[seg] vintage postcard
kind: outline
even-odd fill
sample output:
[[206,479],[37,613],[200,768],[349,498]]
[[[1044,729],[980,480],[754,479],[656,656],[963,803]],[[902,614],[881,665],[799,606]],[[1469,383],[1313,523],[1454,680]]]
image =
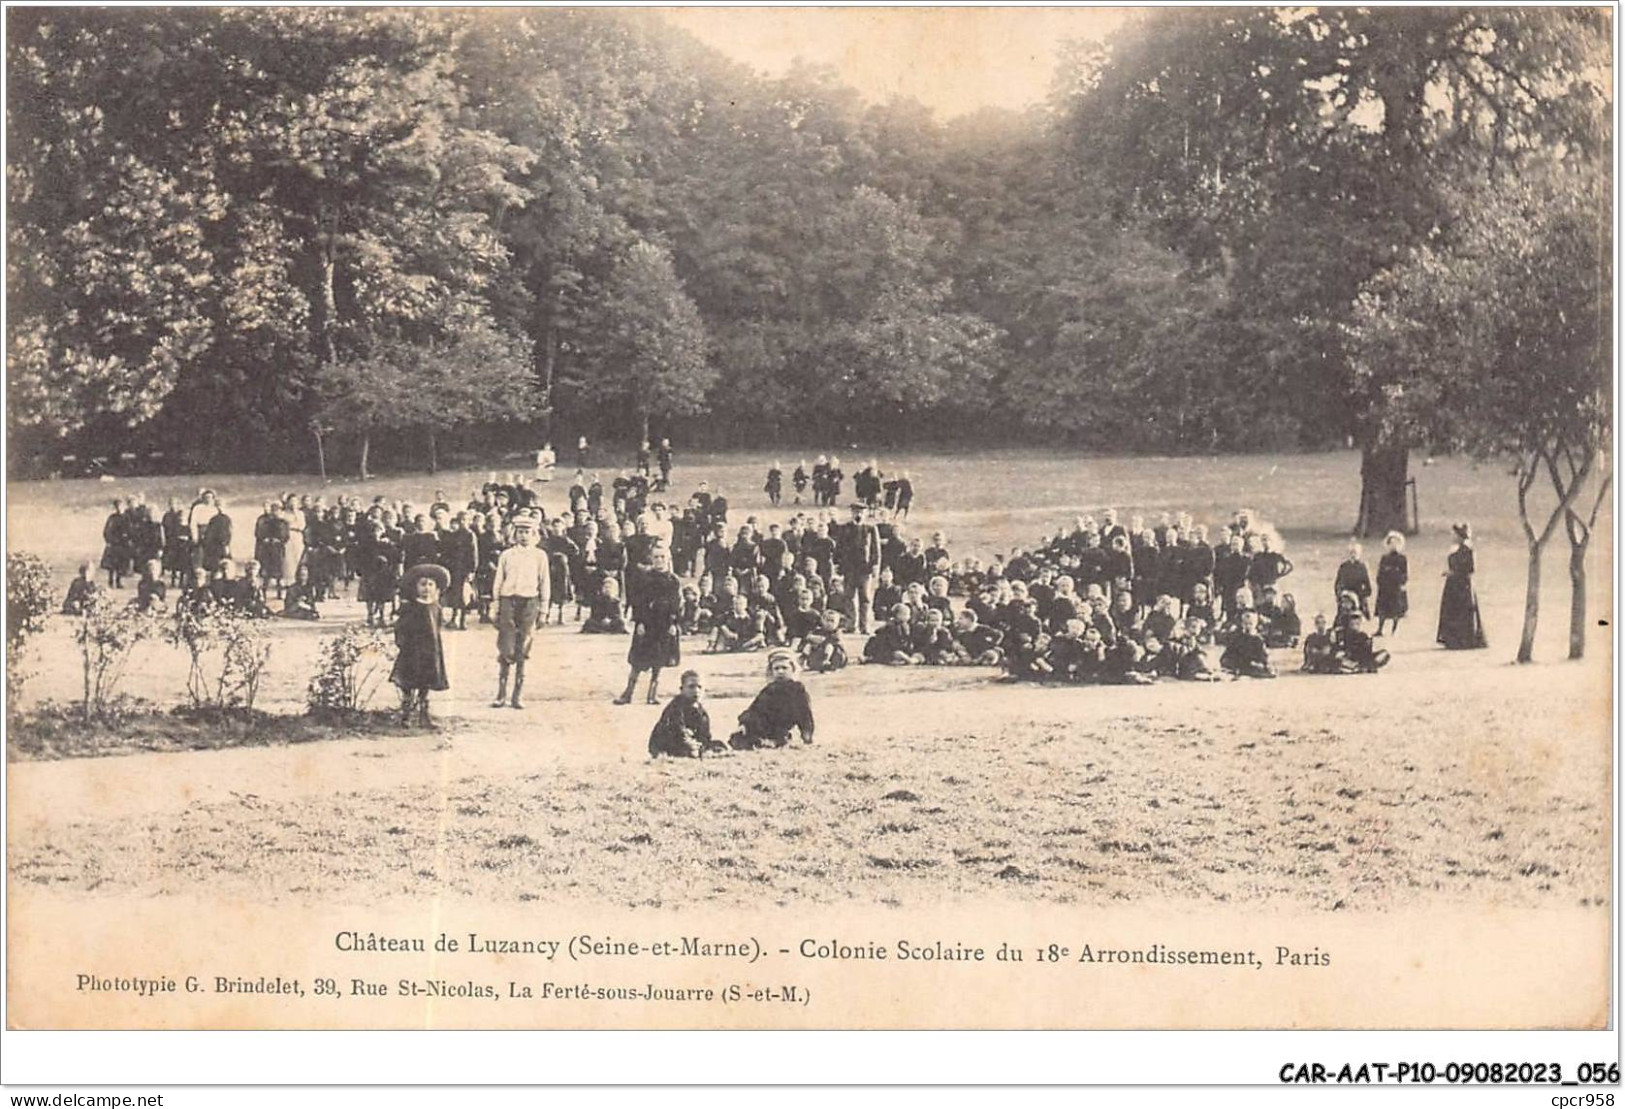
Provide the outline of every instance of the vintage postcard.
[[[655,1029],[1603,1029],[1611,1022],[1613,876],[1612,11],[1599,8],[7,8],[7,1026],[14,1030]],[[1559,1059],[1503,1081],[1593,1081]]]

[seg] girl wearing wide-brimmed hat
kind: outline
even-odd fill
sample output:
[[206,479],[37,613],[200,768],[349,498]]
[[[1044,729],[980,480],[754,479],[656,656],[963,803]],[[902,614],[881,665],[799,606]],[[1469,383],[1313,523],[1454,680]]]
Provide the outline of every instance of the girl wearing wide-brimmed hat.
[[402,725],[410,725],[415,707],[419,726],[431,727],[428,700],[430,691],[444,691],[449,688],[441,637],[441,596],[450,583],[450,575],[446,569],[433,563],[413,566],[403,577],[401,591],[405,599],[399,607],[395,629],[398,652],[390,679],[402,692]]

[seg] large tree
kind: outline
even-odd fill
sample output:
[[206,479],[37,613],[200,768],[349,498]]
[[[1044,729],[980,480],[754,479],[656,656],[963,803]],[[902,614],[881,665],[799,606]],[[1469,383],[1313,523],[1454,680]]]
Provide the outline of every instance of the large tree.
[[468,424],[528,420],[535,416],[541,404],[535,383],[528,371],[530,342],[476,318],[446,330],[445,337],[418,343],[386,338],[363,350],[348,352],[326,367],[319,381],[317,417],[323,426],[352,433],[358,440],[357,473],[368,478],[371,436],[383,430],[414,432],[422,441],[424,462],[431,471],[438,467],[437,433]]
[[1356,376],[1383,397],[1384,432],[1396,438],[1425,437],[1495,459],[1513,458],[1520,520],[1528,547],[1526,601],[1516,660],[1531,661],[1539,613],[1543,554],[1561,522],[1571,539],[1570,656],[1583,655],[1587,627],[1585,557],[1592,529],[1611,486],[1609,451],[1612,420],[1612,258],[1606,165],[1573,151],[1568,159],[1526,163],[1525,172],[1458,194],[1460,214],[1446,233],[1412,251],[1400,264],[1367,283],[1348,331]]
[[1368,534],[1403,525],[1408,441],[1387,436],[1382,393],[1361,392],[1340,339],[1360,286],[1427,238],[1446,215],[1440,193],[1463,175],[1496,171],[1546,147],[1595,147],[1602,138],[1590,124],[1606,78],[1607,16],[1594,9],[1389,9],[1327,8],[1160,12],[1137,21],[1077,84],[1072,116],[1077,156],[1105,167],[1124,209],[1147,214],[1199,270],[1223,274],[1233,287],[1251,342],[1233,361],[1254,388],[1294,397],[1302,427],[1321,439],[1348,433],[1363,447],[1360,528]]
[[35,427],[56,438],[93,424],[135,426],[155,416],[185,369],[209,350],[216,336],[210,311],[213,260],[208,227],[223,217],[226,200],[212,171],[206,143],[176,116],[197,38],[185,20],[165,11],[90,13],[68,9],[20,9],[7,12],[9,35],[7,130],[8,138],[8,431]]
[[717,377],[706,358],[706,336],[700,315],[677,275],[668,252],[653,243],[637,242],[617,262],[598,305],[589,354],[596,369],[579,387],[593,400],[604,405],[624,404],[641,439],[648,440],[651,419],[692,414],[706,409],[706,393]]

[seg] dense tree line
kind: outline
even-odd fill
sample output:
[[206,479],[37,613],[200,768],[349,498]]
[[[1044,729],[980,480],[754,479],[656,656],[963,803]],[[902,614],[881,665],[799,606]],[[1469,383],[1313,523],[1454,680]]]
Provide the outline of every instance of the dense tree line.
[[[627,437],[698,420],[745,436],[899,441],[944,433],[1024,434],[1105,449],[1218,450],[1360,442],[1367,462],[1362,524],[1379,532],[1402,519],[1407,446],[1506,444],[1508,434],[1415,413],[1436,372],[1491,365],[1394,337],[1402,313],[1442,312],[1415,277],[1431,264],[1532,307],[1528,266],[1464,262],[1489,201],[1529,187],[1580,196],[1610,165],[1607,12],[1584,9],[1163,9],[1136,19],[1104,46],[1077,43],[1064,55],[1049,104],[1023,114],[989,111],[943,124],[912,102],[867,106],[828,71],[800,66],[777,78],[752,74],[644,12],[592,10],[48,9],[9,10],[8,427],[22,455],[76,441],[142,442],[194,460],[306,465],[337,450],[363,467],[375,436],[432,465],[438,436],[506,420]],[[1502,214],[1526,255],[1583,228]],[[1569,242],[1543,278],[1569,292],[1610,288],[1569,271],[1594,264]],[[1594,386],[1611,353],[1576,342],[1574,372]]]

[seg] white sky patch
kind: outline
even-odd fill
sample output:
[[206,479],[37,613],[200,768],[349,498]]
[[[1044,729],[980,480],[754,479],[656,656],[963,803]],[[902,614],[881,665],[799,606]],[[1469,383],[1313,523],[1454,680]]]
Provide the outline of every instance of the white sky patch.
[[676,8],[659,10],[666,19],[737,61],[771,77],[784,74],[796,59],[831,67],[868,102],[880,104],[897,97],[918,100],[943,120],[989,107],[1021,110],[1044,101],[1050,89],[1061,44],[1070,39],[1104,39],[1128,18],[1131,10],[1118,8]]

